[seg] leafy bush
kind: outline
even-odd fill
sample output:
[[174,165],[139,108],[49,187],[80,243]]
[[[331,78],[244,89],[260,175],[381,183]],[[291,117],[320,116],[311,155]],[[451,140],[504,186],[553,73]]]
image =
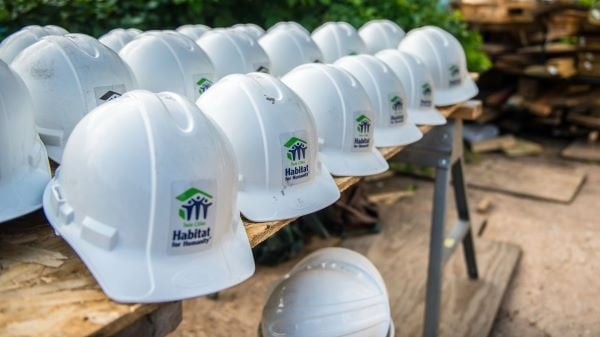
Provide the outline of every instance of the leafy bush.
[[0,39],[26,25],[35,24],[57,24],[73,32],[80,32],[98,36],[115,27],[135,27],[143,30],[154,29],[170,29],[186,23],[203,23],[213,27],[228,26],[240,22],[254,22],[266,28],[281,20],[296,21],[311,30],[327,20],[346,21],[357,27],[370,19],[385,18],[393,20],[406,30],[423,25],[437,25],[454,34],[463,44],[467,53],[469,69],[473,71],[486,70],[490,65],[489,59],[480,49],[482,42],[480,34],[468,29],[459,12],[440,8],[437,0],[281,0],[277,1],[255,0],[131,0],[125,1],[108,0],[0,0]]

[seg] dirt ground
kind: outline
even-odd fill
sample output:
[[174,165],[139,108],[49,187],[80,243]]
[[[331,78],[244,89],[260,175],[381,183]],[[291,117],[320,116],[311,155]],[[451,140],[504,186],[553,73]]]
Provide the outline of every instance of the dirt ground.
[[[475,228],[484,239],[509,242],[519,245],[522,250],[522,255],[495,321],[490,336],[547,337],[600,336],[600,282],[596,281],[600,273],[600,165],[569,161],[559,158],[558,153],[566,143],[544,141],[545,152],[542,156],[517,159],[524,163],[543,163],[551,167],[574,167],[586,173],[587,179],[574,201],[568,204],[556,203],[469,188],[470,203]],[[218,300],[202,298],[184,302],[184,321],[170,337],[255,336],[266,294],[271,284],[292,267],[300,257],[276,267],[258,267],[255,275],[249,280],[233,288],[220,293]],[[393,185],[416,186],[415,199],[431,200],[433,187],[431,181],[402,177],[396,177]],[[492,210],[484,214],[474,212],[476,203],[487,197],[492,201]],[[317,248],[335,243],[336,241],[313,240],[302,256]],[[431,221],[426,211],[418,220],[424,226]],[[486,155],[483,159],[511,160],[499,155]],[[371,188],[372,192],[377,193],[377,188]]]

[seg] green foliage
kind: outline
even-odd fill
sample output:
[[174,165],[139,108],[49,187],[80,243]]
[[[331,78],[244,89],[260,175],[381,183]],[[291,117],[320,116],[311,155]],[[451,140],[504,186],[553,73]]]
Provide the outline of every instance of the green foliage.
[[295,20],[311,30],[327,20],[346,21],[357,27],[372,19],[385,18],[395,21],[406,30],[423,25],[437,25],[454,34],[462,43],[467,53],[469,69],[473,71],[481,71],[490,67],[490,61],[480,49],[482,42],[480,34],[468,29],[459,12],[438,8],[438,2],[434,0],[283,0],[276,1],[256,0],[130,0],[126,1],[110,0],[0,0],[0,39],[23,26],[33,24],[56,24],[64,27],[68,30],[98,36],[115,27],[135,27],[143,30],[174,28],[185,23],[202,23],[213,27],[228,26],[240,22],[254,22],[264,27],[268,27],[279,21]]

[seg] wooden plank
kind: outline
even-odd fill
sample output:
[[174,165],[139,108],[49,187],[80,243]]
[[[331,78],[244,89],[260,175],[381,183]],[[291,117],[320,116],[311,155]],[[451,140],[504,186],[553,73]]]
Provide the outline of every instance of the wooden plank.
[[565,158],[584,161],[595,162],[600,162],[600,143],[595,142],[591,143],[583,140],[574,141],[561,151],[561,156]]
[[574,112],[570,112],[567,116],[567,120],[570,122],[588,127],[596,129],[600,129],[600,117],[592,116]]
[[[368,257],[377,267],[381,273],[387,286],[393,318],[396,328],[396,337],[416,337],[422,335],[428,256],[430,212],[431,206],[423,207],[424,204],[431,205],[431,183],[428,187],[421,186],[414,198],[409,198],[404,202],[389,206],[380,207],[380,218],[382,234],[353,238],[343,241],[342,246],[359,251]],[[488,336],[501,302],[520,256],[520,249],[514,245],[479,239],[475,243],[480,274],[480,279],[476,281],[468,279],[461,250],[459,248],[450,259],[444,271],[441,305],[440,336],[467,337]],[[393,183],[390,179],[387,188],[393,189]]]
[[509,134],[493,138],[475,142],[471,142],[470,145],[471,151],[475,153],[480,153],[496,151],[500,150],[506,147],[512,146],[516,144],[516,139],[513,135]]
[[538,155],[543,152],[543,148],[540,144],[526,140],[522,139],[517,139],[515,143],[509,144],[501,149],[505,154],[510,157],[521,157],[525,156]]
[[573,200],[585,180],[586,175],[576,170],[560,167],[515,161],[488,159],[476,165],[471,165],[467,167],[468,185],[477,188],[555,202],[568,203]]
[[480,117],[482,113],[482,104],[481,100],[469,100],[461,105],[452,115],[451,118],[453,118],[473,121]]

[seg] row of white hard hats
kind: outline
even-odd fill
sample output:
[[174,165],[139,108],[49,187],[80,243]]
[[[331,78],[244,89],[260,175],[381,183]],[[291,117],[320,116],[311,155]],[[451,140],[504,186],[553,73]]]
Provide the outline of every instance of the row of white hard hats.
[[388,295],[384,281],[377,269],[367,258],[358,253],[348,249],[333,247],[318,250],[297,263],[290,272],[274,284],[268,295],[263,311],[259,332],[259,337],[274,337],[278,336],[299,337],[309,336],[316,337],[394,337],[395,330],[391,315]]

